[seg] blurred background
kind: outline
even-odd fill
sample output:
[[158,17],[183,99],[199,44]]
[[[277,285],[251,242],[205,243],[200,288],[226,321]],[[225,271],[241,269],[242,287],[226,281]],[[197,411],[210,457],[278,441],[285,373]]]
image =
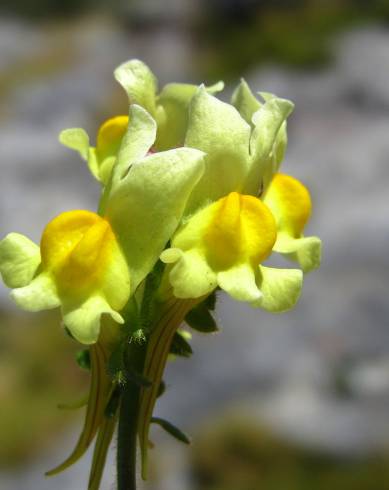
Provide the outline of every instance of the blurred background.
[[[289,147],[283,169],[306,182],[312,193],[315,209],[307,234],[319,234],[325,243],[322,269],[306,277],[302,299],[294,312],[273,316],[220,296],[218,318],[223,330],[215,336],[194,335],[194,356],[188,361],[180,359],[170,364],[165,378],[169,389],[155,411],[193,435],[193,445],[186,449],[153,428],[152,479],[140,488],[147,490],[389,490],[389,197],[389,0],[57,0],[1,0],[0,9],[0,236],[16,230],[38,241],[45,223],[65,209],[95,209],[99,189],[76,154],[58,144],[57,133],[65,127],[85,127],[92,136],[104,118],[126,111],[127,100],[111,73],[121,61],[137,56],[149,64],[162,83],[177,81],[213,83],[223,78],[227,85],[221,97],[227,101],[240,77],[244,76],[254,90],[270,91],[293,100],[297,105],[289,124]],[[64,458],[77,440],[82,412],[59,411],[56,404],[76,400],[86,394],[88,377],[73,361],[78,348],[59,328],[59,314],[23,314],[15,309],[5,288],[0,285],[0,490],[86,489],[91,454],[61,476],[47,480],[42,474]],[[112,450],[102,489],[114,488],[114,454]]]

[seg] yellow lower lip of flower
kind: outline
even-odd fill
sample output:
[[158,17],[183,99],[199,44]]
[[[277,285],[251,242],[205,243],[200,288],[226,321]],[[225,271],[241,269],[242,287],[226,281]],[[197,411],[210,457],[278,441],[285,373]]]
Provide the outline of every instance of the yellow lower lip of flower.
[[208,261],[215,269],[224,270],[235,264],[248,262],[255,267],[268,257],[276,240],[276,230],[275,221],[270,211],[264,203],[255,197],[232,192],[227,196],[217,201],[204,211],[208,214],[208,224],[203,237],[203,242]]
[[277,173],[274,177],[267,192],[264,200],[273,212],[277,222],[278,227],[280,231],[285,231],[295,238],[300,237],[311,214],[312,206],[310,195],[308,190],[301,182],[294,178],[285,174]]
[[127,115],[120,115],[109,119],[102,124],[99,129],[97,136],[97,143],[96,147],[98,152],[100,156],[105,156],[109,153],[115,153],[119,149],[120,143],[126,131],[128,124],[129,119]]
[[41,247],[42,265],[44,269],[52,272],[60,289],[69,289],[78,290],[89,287],[95,287],[99,285],[99,278],[103,275],[111,258],[116,241],[115,236],[108,221],[93,212],[77,210],[63,213],[55,218],[46,226],[41,239]]

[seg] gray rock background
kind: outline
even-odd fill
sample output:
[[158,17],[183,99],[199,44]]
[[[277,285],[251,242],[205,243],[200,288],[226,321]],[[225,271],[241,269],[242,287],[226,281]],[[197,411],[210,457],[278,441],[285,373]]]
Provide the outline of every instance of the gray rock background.
[[[189,361],[179,360],[169,366],[166,378],[170,389],[157,405],[157,412],[188,430],[196,431],[197,425],[237,405],[250,416],[260,418],[284,436],[302,444],[340,454],[366,454],[389,445],[389,221],[389,31],[372,25],[344,34],[336,39],[336,60],[332,66],[315,72],[297,72],[273,65],[244,74],[253,89],[271,91],[294,101],[297,107],[289,126],[289,146],[283,170],[296,176],[309,186],[314,199],[314,215],[306,234],[317,234],[323,239],[324,253],[322,269],[306,277],[302,299],[294,311],[280,316],[269,315],[221,297],[218,314],[224,331],[215,336],[194,336],[195,356]],[[70,34],[66,30],[52,31],[11,19],[0,20],[0,71],[12,75],[0,94],[0,235],[19,230],[37,241],[44,226],[54,215],[68,209],[95,209],[99,190],[77,156],[57,143],[57,133],[65,127],[83,126],[93,134],[102,119],[110,115],[110,97],[125,101],[112,78],[113,68],[125,59],[139,57],[148,62],[163,84],[170,80],[190,80],[193,75],[190,60],[195,47],[184,30],[160,27],[154,34],[125,34],[112,23],[95,18],[73,26]],[[19,490],[84,488],[89,462],[87,458],[71,470],[53,480],[44,480],[41,473],[67,452],[76,437],[75,432],[58,449],[58,454],[47,455],[21,473],[0,475],[0,489]],[[186,488],[185,453],[156,433],[162,447],[157,454],[176,469],[155,490]],[[13,308],[4,286],[0,285],[2,308]],[[53,59],[54,69],[48,73],[39,73],[39,63]],[[114,469],[109,467],[102,489],[111,487]]]

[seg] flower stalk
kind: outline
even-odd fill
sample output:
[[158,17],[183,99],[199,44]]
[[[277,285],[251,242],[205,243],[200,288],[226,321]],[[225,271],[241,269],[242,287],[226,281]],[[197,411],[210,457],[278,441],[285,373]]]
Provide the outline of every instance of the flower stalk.
[[126,380],[121,389],[121,397],[119,409],[119,418],[117,442],[117,486],[118,490],[136,490],[137,466],[138,428],[139,418],[139,405],[141,386],[131,379],[131,372],[142,372],[146,350],[144,344],[140,344],[136,342],[131,342],[126,349],[124,361]]

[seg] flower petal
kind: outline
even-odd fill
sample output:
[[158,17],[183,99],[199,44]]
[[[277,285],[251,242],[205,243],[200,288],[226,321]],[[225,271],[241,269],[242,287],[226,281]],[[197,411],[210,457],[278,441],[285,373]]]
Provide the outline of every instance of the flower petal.
[[255,273],[250,265],[246,264],[240,264],[230,269],[217,273],[217,279],[218,285],[232,297],[239,301],[248,301],[250,302],[258,300],[262,295],[256,283]]
[[291,101],[267,94],[265,103],[252,115],[252,121],[255,127],[250,142],[250,153],[260,160],[267,157],[271,151],[281,126],[294,109],[294,105]]
[[34,312],[48,309],[52,309],[60,306],[60,300],[58,296],[55,284],[51,276],[45,273],[41,273],[26,286],[15,289],[11,292],[11,296],[18,306],[25,310]]
[[273,178],[271,184],[264,197],[264,202],[271,210],[276,220],[279,232],[287,234],[294,238],[300,238],[311,215],[312,207],[310,194],[307,188],[298,180],[288,175],[277,173]]
[[116,155],[120,147],[121,141],[127,129],[129,123],[129,119],[128,115],[119,115],[107,119],[100,127],[98,131],[96,145],[96,149],[100,160],[103,161],[108,156]]
[[70,128],[62,131],[59,136],[59,141],[65,146],[78,152],[84,160],[88,160],[89,141],[89,137],[85,130],[81,128]]
[[75,305],[63,304],[63,320],[65,325],[69,330],[75,339],[84,344],[94,344],[98,339],[100,333],[101,317],[104,314],[109,314],[115,322],[120,324],[124,323],[122,316],[117,312],[113,310],[105,299],[98,295],[96,295],[89,298],[83,303],[80,305]]
[[[214,271],[210,268],[205,259],[197,250],[192,250],[185,252],[181,252],[180,256],[169,272],[169,281],[173,289],[174,296],[178,298],[198,298],[207,294],[217,287],[217,277]],[[178,249],[168,249],[162,253],[161,258],[162,262],[170,263],[172,260],[172,251]]]
[[245,181],[249,164],[249,144],[251,129],[234,107],[221,101],[207,93],[206,89],[202,86],[191,100],[187,135],[185,141],[185,146],[196,148],[204,151],[207,155],[205,161],[205,172],[192,194],[185,214],[190,214],[209,201],[214,201],[234,191],[240,191]]
[[149,151],[155,140],[157,127],[155,121],[145,109],[138,105],[134,104],[130,106],[129,117],[129,126],[123,138],[122,143],[117,158],[117,162],[114,169],[113,180],[113,186],[117,185],[120,180],[124,178],[130,167],[133,163],[143,158]]
[[134,59],[124,63],[117,67],[114,73],[116,80],[120,83],[127,93],[131,104],[135,103],[145,108],[150,114],[155,115],[155,103],[157,88],[157,81],[154,75],[148,66],[141,61],[136,59]]
[[300,295],[302,286],[303,276],[302,271],[295,269],[282,269],[259,266],[259,273],[257,279],[257,283],[262,295],[258,300],[252,303],[252,306],[259,307],[271,312],[282,312],[291,309],[297,301]]
[[36,272],[41,260],[39,247],[25,236],[17,233],[9,233],[4,239],[0,241],[0,272],[4,282],[8,287],[13,288],[23,287],[30,283]]
[[166,263],[175,263],[169,275],[169,279],[176,297],[185,298],[191,297],[198,298],[211,292],[218,284],[235,298],[245,301],[252,301],[261,297],[255,282],[255,272],[259,264],[269,256],[276,240],[276,225],[272,214],[265,204],[257,198],[232,192],[227,196],[203,208],[193,215],[176,233],[172,239],[172,248],[165,251],[160,258]]
[[[184,145],[185,135],[187,130],[189,113],[189,105],[192,98],[198,90],[198,86],[190,84],[170,83],[163,88],[157,99],[157,108],[156,119],[158,123],[158,132],[156,144],[156,148],[161,151]],[[224,86],[223,82],[219,82],[211,87],[206,88],[207,92],[212,94],[222,90]]]
[[[258,190],[262,187],[267,187],[278,168],[278,165],[273,154],[273,149],[276,143],[278,134],[283,124],[292,111],[294,106],[293,103],[285,99],[274,97],[266,101],[253,116],[252,120],[254,127],[250,140],[250,152],[252,156],[252,161],[248,174],[244,191],[250,194],[258,195]],[[278,158],[282,153],[277,153]]]
[[[273,152],[274,162],[276,165],[276,171],[279,167],[284,158],[288,141],[287,134],[287,124],[286,119],[282,124],[278,132],[273,148]],[[277,98],[274,94],[266,92],[258,92],[266,102],[272,99]]]
[[78,152],[82,158],[87,161],[88,168],[94,177],[99,181],[100,181],[99,163],[96,154],[96,149],[89,146],[90,144],[89,137],[85,130],[81,128],[70,128],[62,131],[59,136],[59,141],[65,146]]
[[193,188],[199,180],[203,172],[203,153],[197,150],[189,148],[181,148],[150,155],[131,167],[130,172],[120,181],[107,202],[106,217],[111,224],[126,256],[130,271],[132,293],[152,268],[180,221],[189,196]]
[[262,104],[258,101],[250,89],[246,81],[242,78],[239,85],[234,92],[232,96],[231,101],[232,105],[238,110],[240,114],[245,120],[248,124],[252,125],[252,118],[253,114],[259,110]]
[[304,228],[311,214],[312,205],[310,195],[308,189],[300,182],[296,179],[290,176],[278,173],[274,177],[269,188],[264,197],[264,201],[271,210],[276,220],[278,232],[277,239],[274,249],[277,252],[287,254],[289,259],[299,262],[305,273],[316,268],[320,265],[321,255],[321,240],[317,237],[303,237]]
[[288,258],[299,263],[304,272],[309,272],[319,267],[321,262],[321,250],[322,248],[321,241],[318,237],[314,236],[299,238],[296,239],[286,234],[279,234],[273,250],[282,254],[286,254]]

